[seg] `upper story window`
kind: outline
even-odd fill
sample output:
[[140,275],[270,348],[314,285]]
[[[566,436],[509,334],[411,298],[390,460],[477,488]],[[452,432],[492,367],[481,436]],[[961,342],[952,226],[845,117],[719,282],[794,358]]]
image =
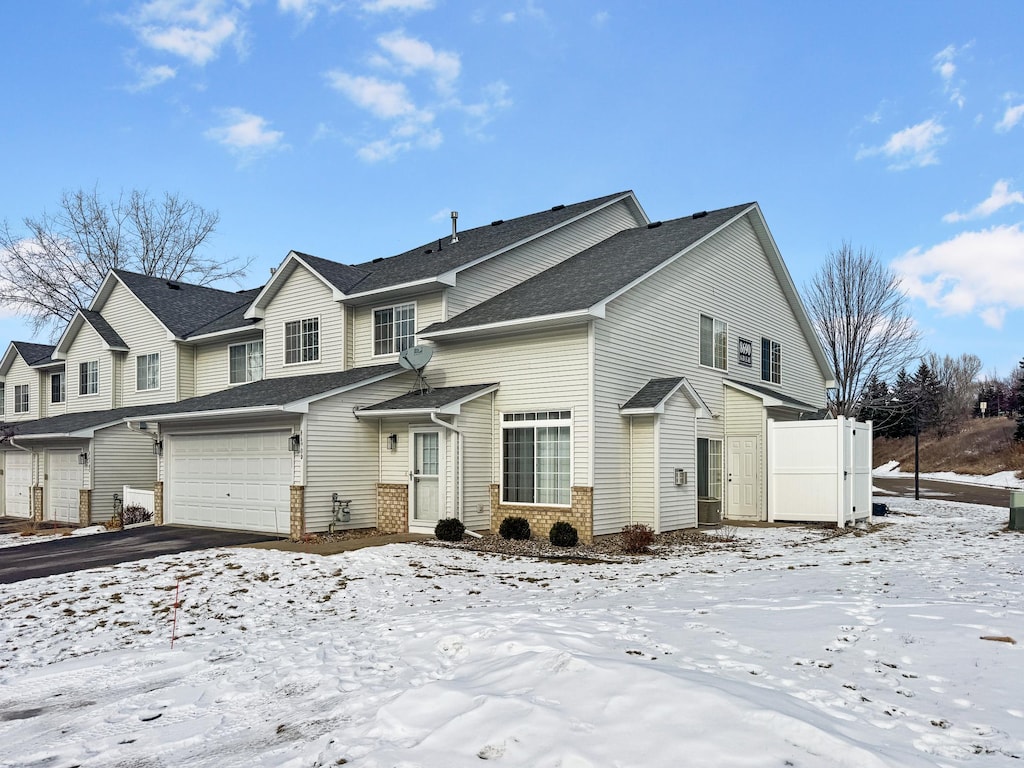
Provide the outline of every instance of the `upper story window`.
[[727,327],[725,322],[702,314],[700,318],[700,364],[706,366],[723,370],[727,370]]
[[5,383],[0,382],[0,415],[5,414],[5,394],[6,396],[5,387]]
[[413,302],[374,310],[373,318],[374,322],[374,332],[373,351],[374,355],[384,355],[401,352],[415,344],[415,324],[416,306]]
[[521,413],[507,413],[502,415],[502,497],[504,502],[567,505],[571,503],[571,473],[570,468],[571,430],[571,411],[541,411]]
[[14,390],[14,413],[28,413],[30,408],[29,391],[29,385],[15,385]]
[[136,391],[160,389],[160,356],[158,352],[146,355],[141,355],[136,358],[137,368]]
[[316,361],[320,359],[319,331],[319,318],[311,318],[302,320],[286,322],[284,326],[285,365],[290,364]]
[[82,362],[79,367],[79,395],[84,396],[97,394],[99,390],[98,361]]
[[58,372],[50,374],[51,403],[61,403],[65,402],[66,393],[65,388],[65,376],[63,372]]
[[243,383],[257,381],[262,379],[264,370],[263,351],[263,340],[258,340],[229,346],[229,380],[231,384]]
[[770,382],[777,384],[781,382],[781,344],[766,338],[762,338],[761,343],[761,379]]

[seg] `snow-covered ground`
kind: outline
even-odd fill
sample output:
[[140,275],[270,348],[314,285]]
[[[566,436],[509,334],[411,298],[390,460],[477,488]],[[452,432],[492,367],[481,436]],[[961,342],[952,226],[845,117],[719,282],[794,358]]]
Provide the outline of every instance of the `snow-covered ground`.
[[[480,765],[581,768],[588,766],[996,766],[1024,764],[1024,645],[983,638],[1024,638],[1024,537],[1005,531],[1006,509],[896,499],[886,525],[860,535],[800,527],[735,530],[735,541],[615,564],[540,562],[420,545],[396,545],[325,557],[252,549],[210,550],[0,586],[0,766],[67,768],[71,766],[280,766],[451,767]],[[177,639],[171,648],[173,604],[180,583]]]
[[[986,475],[969,475],[950,472],[920,472],[920,479],[926,479],[994,487],[1016,489],[1024,489],[1024,479],[1017,478],[1015,471],[1010,470]],[[884,477],[910,477],[914,475],[913,471],[901,471],[899,462],[891,461],[874,469],[872,475]]]

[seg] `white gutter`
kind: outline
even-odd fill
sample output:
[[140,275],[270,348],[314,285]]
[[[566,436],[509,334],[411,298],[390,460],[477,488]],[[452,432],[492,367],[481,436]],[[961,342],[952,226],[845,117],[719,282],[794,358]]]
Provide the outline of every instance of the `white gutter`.
[[583,320],[591,318],[601,318],[605,317],[604,308],[596,306],[569,312],[530,317],[451,329],[434,331],[421,331],[417,333],[417,338],[429,339],[508,328],[517,328],[523,326],[553,324]]
[[458,438],[458,463],[457,476],[458,492],[456,495],[457,508],[456,513],[456,517],[461,520],[463,519],[463,484],[464,462],[464,453],[463,448],[464,438],[463,431],[455,426],[440,419],[435,412],[431,412],[430,417],[431,421],[436,424],[454,432]]
[[221,416],[251,415],[281,413],[304,413],[308,411],[306,406],[290,407],[286,405],[279,405],[275,406],[257,406],[245,408],[193,411],[165,414],[156,414],[127,418],[123,421],[146,422],[152,421],[157,422],[172,421]]

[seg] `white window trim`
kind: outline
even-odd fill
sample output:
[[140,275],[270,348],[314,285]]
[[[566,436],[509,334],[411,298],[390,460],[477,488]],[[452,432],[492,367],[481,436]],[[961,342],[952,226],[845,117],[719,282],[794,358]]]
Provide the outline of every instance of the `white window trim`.
[[[706,440],[709,445],[709,462],[710,460],[712,443],[717,443],[719,463],[718,468],[719,475],[718,484],[719,496],[696,497],[699,499],[704,498],[713,499],[722,503],[726,502],[724,498],[726,482],[725,457],[724,447],[725,439],[716,437],[702,437],[698,436],[695,441],[695,468],[697,472],[695,495],[700,484],[699,469],[700,454],[699,445],[701,440]],[[710,463],[708,468],[709,472],[708,485],[710,490],[711,485],[710,470]]]
[[[315,315],[301,318],[287,320],[283,321],[281,326],[282,360],[282,366],[286,367],[303,366],[316,364],[323,361],[324,355],[323,323],[321,315]],[[300,322],[299,323],[311,321],[316,319],[318,340],[317,347],[317,358],[315,359],[292,362],[292,363],[287,362],[287,333],[286,328],[288,323]],[[264,371],[266,368],[266,356],[264,356]]]
[[6,382],[0,382],[0,417],[6,414]]
[[[511,411],[499,411],[498,417],[499,421],[499,464],[498,468],[499,482],[499,505],[532,508],[553,508],[572,509],[572,489],[575,484],[575,411],[571,408],[539,408],[534,410],[518,409]],[[504,465],[504,433],[506,422],[511,429],[519,426],[542,427],[569,426],[569,504],[531,502],[519,502],[505,501],[504,493],[505,487],[504,480],[505,476]],[[505,421],[505,416],[517,413],[538,412],[569,411],[569,419],[554,419],[525,421]]]
[[382,305],[371,308],[369,320],[370,330],[370,350],[372,359],[378,359],[391,358],[397,356],[401,352],[394,352],[377,354],[375,350],[376,346],[375,331],[376,327],[375,318],[376,313],[381,310],[394,309],[400,307],[413,306],[413,318],[414,328],[412,340],[410,347],[418,345],[418,339],[415,328],[419,326],[419,312],[418,301],[414,300],[405,302]]
[[[67,386],[66,372],[56,372],[49,374],[50,405],[56,405],[66,403],[67,399]],[[62,397],[60,400],[53,400],[53,377],[61,375],[62,379],[60,388]]]
[[[100,393],[100,372],[99,361],[89,360],[79,364],[78,396],[79,397],[97,397]],[[95,363],[96,367],[96,391],[94,392],[81,393],[81,364]]]
[[[135,356],[134,376],[135,382],[135,393],[146,392],[152,392],[162,390],[163,377],[164,373],[163,369],[161,352],[156,352],[138,355]],[[156,387],[141,389],[138,388],[138,362],[140,358],[147,358],[155,355],[157,357],[158,377],[158,382]]]
[[[728,373],[729,369],[729,325],[727,321],[721,320],[716,316],[703,312],[699,312],[697,328],[698,367],[707,370]],[[701,317],[706,317],[710,319],[714,322],[721,322],[724,328],[725,341],[724,348],[724,356],[725,366],[720,368],[713,365],[710,366],[703,363],[701,359]],[[712,351],[712,360],[714,357],[714,348]]]
[[[265,347],[263,339],[257,339],[228,345],[228,380],[229,384],[244,384],[265,379],[266,364],[265,351]],[[261,350],[262,366],[259,379],[247,379],[235,382],[231,380],[231,350],[238,347],[247,348],[249,345],[257,343],[261,344]],[[245,370],[248,371],[248,365]]]
[[[15,384],[13,388],[14,395],[13,410],[13,414],[23,414],[31,412],[31,389],[29,384],[21,385]],[[24,409],[19,409],[19,389],[24,389],[26,395],[25,402],[26,404]]]
[[[781,360],[782,356],[781,349],[782,343],[770,337],[762,336],[761,355],[762,359],[761,364],[760,380],[767,383],[782,384]],[[773,346],[777,347],[779,356],[778,369],[778,380],[774,379],[773,361],[771,357]],[[769,349],[768,370],[769,376],[766,380],[764,376],[765,366],[764,355],[764,342],[768,342]]]

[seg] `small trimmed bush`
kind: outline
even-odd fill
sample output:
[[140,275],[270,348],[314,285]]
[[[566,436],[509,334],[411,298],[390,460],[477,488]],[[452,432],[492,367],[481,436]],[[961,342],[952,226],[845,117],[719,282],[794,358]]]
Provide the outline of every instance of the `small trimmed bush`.
[[551,528],[549,535],[550,542],[555,546],[562,547],[575,547],[578,543],[579,539],[577,530],[569,523],[564,521],[557,521]]
[[623,548],[627,553],[636,554],[647,553],[654,540],[654,531],[649,527],[642,524],[634,524],[623,527],[621,535]]
[[526,518],[517,516],[509,516],[502,521],[499,527],[499,535],[506,540],[528,540],[531,536],[531,531],[529,522]]
[[457,542],[462,540],[465,530],[465,526],[462,521],[456,518],[446,518],[438,520],[434,533],[437,539],[443,541]]
[[153,513],[140,505],[133,504],[126,507],[122,513],[122,525],[129,525],[151,521],[153,518]]

